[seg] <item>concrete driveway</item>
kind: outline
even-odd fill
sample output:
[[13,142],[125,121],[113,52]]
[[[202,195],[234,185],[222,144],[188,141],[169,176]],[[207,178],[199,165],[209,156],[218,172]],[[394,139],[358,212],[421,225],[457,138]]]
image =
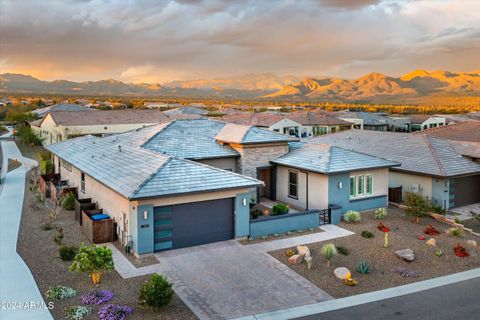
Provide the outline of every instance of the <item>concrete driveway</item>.
[[163,252],[156,254],[164,273],[174,284],[175,291],[197,316],[203,319],[229,319],[253,314],[319,302],[331,299],[329,295],[269,255],[260,247],[253,245],[242,245],[234,240]]

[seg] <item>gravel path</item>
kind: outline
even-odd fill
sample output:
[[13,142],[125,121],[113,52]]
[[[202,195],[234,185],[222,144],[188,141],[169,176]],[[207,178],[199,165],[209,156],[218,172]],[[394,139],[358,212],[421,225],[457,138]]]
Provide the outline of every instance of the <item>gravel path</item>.
[[[480,247],[474,248],[466,244],[466,240],[473,239],[480,243],[480,238],[469,234],[456,238],[450,236],[443,232],[449,227],[429,218],[423,218],[420,224],[413,223],[411,218],[404,216],[403,211],[390,207],[388,216],[383,222],[392,230],[389,234],[389,248],[383,248],[383,233],[376,228],[378,221],[373,219],[373,212],[362,214],[362,222],[354,224],[340,223],[340,227],[353,231],[355,235],[328,241],[308,245],[312,253],[313,261],[313,268],[309,271],[305,264],[289,267],[324,290],[335,298],[344,297],[418,281],[480,267]],[[338,255],[331,260],[330,266],[326,265],[324,258],[319,253],[321,246],[330,242],[337,246],[346,247],[350,252],[348,256]],[[345,285],[333,276],[333,270],[338,267],[347,267],[358,282],[357,286],[351,287]],[[423,235],[423,230],[429,223],[443,233],[435,237],[437,244],[436,248],[427,245],[422,241],[417,239],[418,235]],[[405,262],[396,257],[394,251],[408,248],[414,250],[417,259],[411,263]],[[397,267],[402,267],[418,273],[419,278],[404,278],[392,271]],[[455,256],[453,249],[456,243],[461,243],[470,252],[470,257],[462,258]],[[370,266],[372,270],[369,274],[364,275],[355,271],[359,261],[366,261]],[[270,254],[287,265],[286,249],[270,252]],[[376,237],[369,239],[362,238],[360,234],[363,230],[371,231]],[[435,255],[435,250],[442,250],[444,254],[441,258]],[[430,236],[424,235],[428,241]]]
[[[48,211],[44,205],[36,204],[34,194],[29,190],[32,186],[27,175],[26,191],[18,241],[17,250],[29,267],[41,292],[44,293],[48,287],[61,284],[73,287],[80,292],[78,296],[59,302],[55,302],[55,307],[51,312],[55,319],[64,319],[63,309],[67,306],[80,304],[80,295],[94,288],[87,275],[68,272],[69,262],[64,262],[58,258],[58,247],[53,241],[55,230],[44,231],[40,227],[42,223],[48,220]],[[111,290],[117,295],[111,303],[124,304],[135,307],[135,312],[126,319],[196,319],[195,315],[187,307],[176,295],[169,307],[158,314],[144,309],[137,304],[138,290],[141,284],[150,277],[146,276],[127,279],[123,279],[114,271],[103,276],[102,281],[98,288]],[[55,224],[62,227],[64,232],[64,244],[80,246],[82,242],[88,243],[81,231],[80,227],[74,219],[73,212],[60,211]],[[92,314],[86,319],[97,319],[96,315]],[[95,307],[95,313],[99,307]]]

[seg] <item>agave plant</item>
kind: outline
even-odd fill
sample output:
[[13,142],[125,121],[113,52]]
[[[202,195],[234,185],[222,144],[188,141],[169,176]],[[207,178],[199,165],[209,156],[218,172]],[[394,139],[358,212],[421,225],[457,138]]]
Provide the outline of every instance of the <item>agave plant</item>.
[[330,265],[330,261],[337,253],[337,251],[334,245],[335,244],[330,243],[322,246],[321,250],[320,248],[320,253],[327,261],[327,265]]

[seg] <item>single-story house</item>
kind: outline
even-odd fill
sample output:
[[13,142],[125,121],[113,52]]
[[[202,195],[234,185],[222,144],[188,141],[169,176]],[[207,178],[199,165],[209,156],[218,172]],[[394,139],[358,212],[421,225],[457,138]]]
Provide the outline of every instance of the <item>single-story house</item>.
[[123,244],[132,243],[135,255],[149,254],[156,251],[179,248],[248,236],[249,232],[249,218],[250,188],[261,186],[262,182],[252,178],[203,164],[152,151],[131,143],[128,139],[118,139],[114,136],[100,138],[88,135],[45,147],[52,153],[56,173],[60,174],[62,180],[67,180],[69,185],[78,188],[79,198],[91,198],[104,213],[113,218],[116,224],[115,232]]
[[437,127],[425,130],[423,133],[432,136],[444,138],[449,140],[462,141],[476,142],[480,142],[480,121],[469,120],[471,121],[458,122],[450,125]]
[[49,112],[58,111],[70,111],[74,112],[81,111],[96,111],[96,109],[92,109],[88,107],[77,104],[67,103],[61,103],[63,104],[58,104],[46,107],[33,110],[32,113],[36,114],[38,117],[42,117],[46,116]]
[[411,130],[412,132],[425,130],[431,128],[435,128],[441,126],[445,126],[446,124],[446,118],[437,116],[416,114],[418,115],[412,115],[410,116],[411,126]]
[[388,169],[400,165],[397,163],[365,154],[326,144],[307,143],[298,147],[292,148],[289,153],[273,160],[276,172],[276,182],[275,199],[288,204],[297,209],[303,210],[332,208],[332,223],[338,223],[341,218],[341,214],[349,210],[365,211],[388,206]]
[[323,114],[316,112],[293,112],[288,114],[287,117],[288,119],[301,124],[300,137],[309,137],[331,133],[350,129],[353,127],[351,123],[347,121],[340,119],[330,115]]
[[266,128],[270,130],[294,137],[299,137],[301,130],[301,124],[290,119],[286,115],[282,113],[276,112],[264,112],[258,113],[245,112],[241,113],[228,114],[220,119],[225,122],[243,125],[260,127],[261,128]]
[[50,112],[42,119],[30,123],[32,130],[39,136],[44,139],[44,145],[60,142],[71,138],[88,134],[101,136],[108,134],[119,133],[159,123],[168,121],[168,117],[158,110],[145,110],[130,109],[126,110],[101,110],[93,111],[89,110],[75,111],[54,111]]
[[418,192],[428,199],[435,205],[446,210],[451,208],[480,202],[480,164],[474,161],[471,157],[465,156],[458,152],[454,144],[449,140],[429,135],[424,133],[420,134],[384,132],[374,132],[366,130],[352,130],[313,138],[314,142],[328,144],[401,163],[399,167],[391,167],[389,173],[390,201],[400,202],[405,200],[405,193],[409,191]]
[[207,110],[191,106],[183,106],[181,107],[164,111],[164,114],[168,116],[189,115],[204,115],[209,114]]

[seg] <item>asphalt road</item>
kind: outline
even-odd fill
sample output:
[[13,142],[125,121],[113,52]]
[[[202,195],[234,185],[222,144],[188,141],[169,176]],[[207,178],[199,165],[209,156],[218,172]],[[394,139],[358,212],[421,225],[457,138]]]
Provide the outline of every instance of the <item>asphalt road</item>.
[[416,293],[357,306],[310,316],[298,318],[304,320],[328,320],[332,319],[339,320],[348,320],[352,319],[357,320],[365,319],[372,320],[414,320],[418,319],[427,320],[475,320],[480,319],[480,278],[474,279],[449,285],[427,290]]

